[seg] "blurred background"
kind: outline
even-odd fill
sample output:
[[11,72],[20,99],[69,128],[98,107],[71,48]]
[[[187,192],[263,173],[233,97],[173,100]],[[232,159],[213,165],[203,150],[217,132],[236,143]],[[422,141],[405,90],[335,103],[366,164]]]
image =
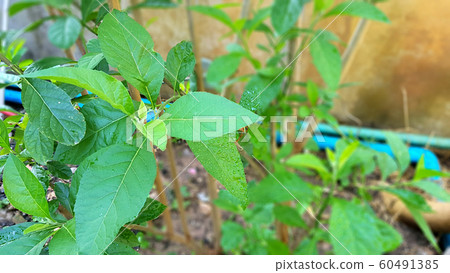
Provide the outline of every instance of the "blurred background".
[[[362,26],[359,36],[359,41],[355,44],[353,53],[347,56],[341,83],[356,83],[340,90],[332,113],[345,124],[403,131],[435,136],[450,137],[450,127],[448,123],[450,116],[450,62],[446,61],[450,46],[450,28],[444,27],[450,15],[450,2],[445,0],[424,1],[418,0],[391,0],[376,5],[390,18],[391,24],[382,24],[370,21],[362,22],[357,18],[342,16],[331,24],[332,18],[320,24],[336,34],[345,42],[350,41],[357,28]],[[171,48],[181,40],[189,40],[189,32],[185,7],[181,4],[177,7],[166,9],[140,9],[134,15],[137,20],[144,23],[155,41],[155,50],[165,57]],[[226,37],[228,28],[216,20],[201,14],[195,14],[194,21],[199,47],[205,70],[212,59],[226,53],[226,45],[234,41],[234,36]],[[26,46],[29,50],[26,57],[34,59],[57,55],[64,56],[64,52],[54,47],[47,39],[47,31],[52,22],[48,21],[36,31],[25,34]],[[8,28],[19,29],[47,15],[47,11],[41,6],[35,6],[12,17],[8,17]],[[302,54],[297,63],[295,78],[310,78],[321,81],[311,62],[309,54]],[[265,39],[263,33],[254,33],[250,42],[257,58],[264,61],[267,57],[262,50],[256,50],[256,44]],[[237,2],[234,0],[193,0],[192,5],[212,5]],[[241,7],[230,7],[225,10],[234,20],[241,15]],[[244,61],[238,70],[239,75],[251,73],[252,66]],[[250,5],[270,6],[271,0],[252,0]],[[308,16],[312,13],[312,4],[308,3],[305,9],[305,15],[301,21],[309,22]],[[233,92],[239,98],[244,88],[244,83],[235,86]],[[127,7],[131,1],[122,1],[122,6]],[[11,4],[19,0],[9,0]],[[339,48],[344,53],[344,45]],[[77,59],[80,53],[75,52]]]

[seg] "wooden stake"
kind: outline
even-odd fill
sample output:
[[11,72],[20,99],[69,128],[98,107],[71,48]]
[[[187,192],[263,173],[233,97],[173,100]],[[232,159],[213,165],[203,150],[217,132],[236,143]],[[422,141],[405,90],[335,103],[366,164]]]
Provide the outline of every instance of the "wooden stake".
[[121,10],[120,1],[118,0],[108,0],[108,4],[111,11],[115,9],[117,10]]
[[182,225],[184,235],[187,242],[191,241],[191,237],[188,226],[187,218],[184,206],[184,200],[183,196],[181,192],[181,188],[180,183],[177,177],[178,173],[175,159],[173,145],[171,139],[169,139],[167,145],[167,152],[169,159],[170,171],[173,178],[173,185],[176,198],[178,205],[178,209],[180,216],[180,218]]
[[213,200],[217,198],[218,197],[217,190],[217,186],[214,178],[209,174],[208,175],[207,188],[211,206],[212,210],[212,218],[214,234],[215,235],[214,240],[214,249],[216,253],[220,253],[221,251],[221,213],[217,206],[214,205]]

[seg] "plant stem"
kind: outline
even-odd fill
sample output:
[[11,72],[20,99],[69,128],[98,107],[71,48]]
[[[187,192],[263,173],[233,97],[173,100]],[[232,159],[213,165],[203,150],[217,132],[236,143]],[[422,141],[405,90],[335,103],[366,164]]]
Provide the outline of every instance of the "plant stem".
[[18,66],[14,64],[5,56],[1,53],[0,54],[0,60],[13,70],[16,73],[20,75],[24,74],[23,73],[22,70]]
[[158,109],[155,114],[155,117],[159,116],[162,112],[163,111],[164,111],[166,105],[172,102],[180,97],[181,96],[174,96],[168,99],[163,103],[161,105]]

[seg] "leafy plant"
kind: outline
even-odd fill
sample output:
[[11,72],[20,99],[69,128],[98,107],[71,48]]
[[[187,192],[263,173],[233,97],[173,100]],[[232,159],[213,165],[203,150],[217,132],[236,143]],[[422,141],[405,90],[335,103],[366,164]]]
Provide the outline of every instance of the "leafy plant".
[[[149,196],[158,170],[154,152],[154,145],[164,151],[169,136],[188,140],[193,152],[208,171],[230,190],[244,206],[248,203],[245,176],[237,149],[233,142],[222,141],[230,134],[257,121],[258,116],[239,105],[219,96],[190,89],[183,84],[184,79],[191,75],[195,61],[190,42],[182,41],[171,50],[165,61],[153,48],[154,43],[147,31],[124,12],[114,10],[110,12],[95,1],[82,1],[80,19],[67,8],[73,1],[43,1],[61,14],[52,27],[49,37],[50,41],[61,48],[67,48],[79,40],[88,51],[77,61],[49,58],[26,65],[20,62],[20,55],[10,53],[21,50],[21,44],[12,43],[10,47],[2,49],[0,56],[3,63],[16,78],[13,82],[21,86],[24,112],[1,122],[1,134],[3,185],[9,201],[15,208],[33,216],[38,222],[22,224],[3,229],[0,244],[0,254],[40,254],[47,243],[50,254],[138,254],[133,248],[139,245],[138,239],[129,229],[129,224],[140,224],[158,217],[166,207]],[[170,83],[174,90],[172,97],[163,102],[158,94],[163,81]],[[10,8],[12,14],[37,3],[21,1]],[[206,120],[211,116],[225,125],[212,136],[209,132],[216,129]],[[99,36],[85,43],[80,30],[86,28]],[[53,176],[66,180],[58,183],[48,181],[47,169]],[[51,189],[58,198],[49,201],[46,194]],[[78,165],[74,174],[68,166]],[[220,153],[211,153],[210,149],[220,149]],[[227,123],[231,116],[236,123]],[[155,119],[147,119],[151,112]],[[109,65],[117,70],[110,70]]]

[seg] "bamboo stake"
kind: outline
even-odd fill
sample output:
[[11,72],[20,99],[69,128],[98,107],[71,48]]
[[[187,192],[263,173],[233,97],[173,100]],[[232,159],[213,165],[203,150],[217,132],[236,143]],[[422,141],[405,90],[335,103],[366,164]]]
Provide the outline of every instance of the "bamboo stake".
[[155,179],[156,191],[158,192],[159,200],[162,204],[166,205],[167,207],[162,214],[163,215],[163,219],[167,228],[167,235],[169,239],[172,239],[175,233],[174,232],[174,228],[171,216],[171,212],[170,211],[171,209],[166,195],[164,191],[164,186],[160,175],[159,168],[157,168],[157,174]]
[[118,0],[108,0],[108,4],[109,6],[111,11],[115,9],[120,10],[121,10],[120,1]]
[[217,186],[214,178],[209,174],[208,175],[207,187],[209,198],[210,196],[210,202],[212,209],[212,216],[213,228],[215,236],[214,245],[214,249],[216,253],[220,253],[221,251],[221,213],[217,206],[212,201],[218,197],[217,190]]
[[173,145],[171,139],[169,139],[167,145],[167,151],[169,159],[170,171],[173,178],[174,176],[173,185],[175,194],[178,205],[178,210],[180,215],[180,219],[182,224],[183,232],[186,240],[188,243],[191,239],[191,237],[188,226],[187,218],[184,206],[184,200],[183,196],[181,192],[181,188],[180,183],[177,177],[178,172],[176,167],[176,163],[174,154]]
[[[210,198],[210,202],[212,210],[212,217],[214,233],[214,249],[217,253],[220,252],[221,230],[221,215],[219,209],[213,204],[212,200],[217,197],[216,185],[215,180],[212,176],[208,174],[207,186],[208,190],[208,194]],[[195,32],[194,21],[190,9],[191,1],[187,0],[187,12],[188,24],[191,40],[193,44],[193,48],[194,54],[196,58],[195,70],[197,77],[197,84],[198,90],[205,91],[204,87],[203,72],[198,44]]]
[[[143,26],[144,26],[144,22],[141,9],[134,9],[133,12],[134,17],[137,22]],[[139,0],[130,0],[130,4],[134,6],[135,5],[139,4]]]

